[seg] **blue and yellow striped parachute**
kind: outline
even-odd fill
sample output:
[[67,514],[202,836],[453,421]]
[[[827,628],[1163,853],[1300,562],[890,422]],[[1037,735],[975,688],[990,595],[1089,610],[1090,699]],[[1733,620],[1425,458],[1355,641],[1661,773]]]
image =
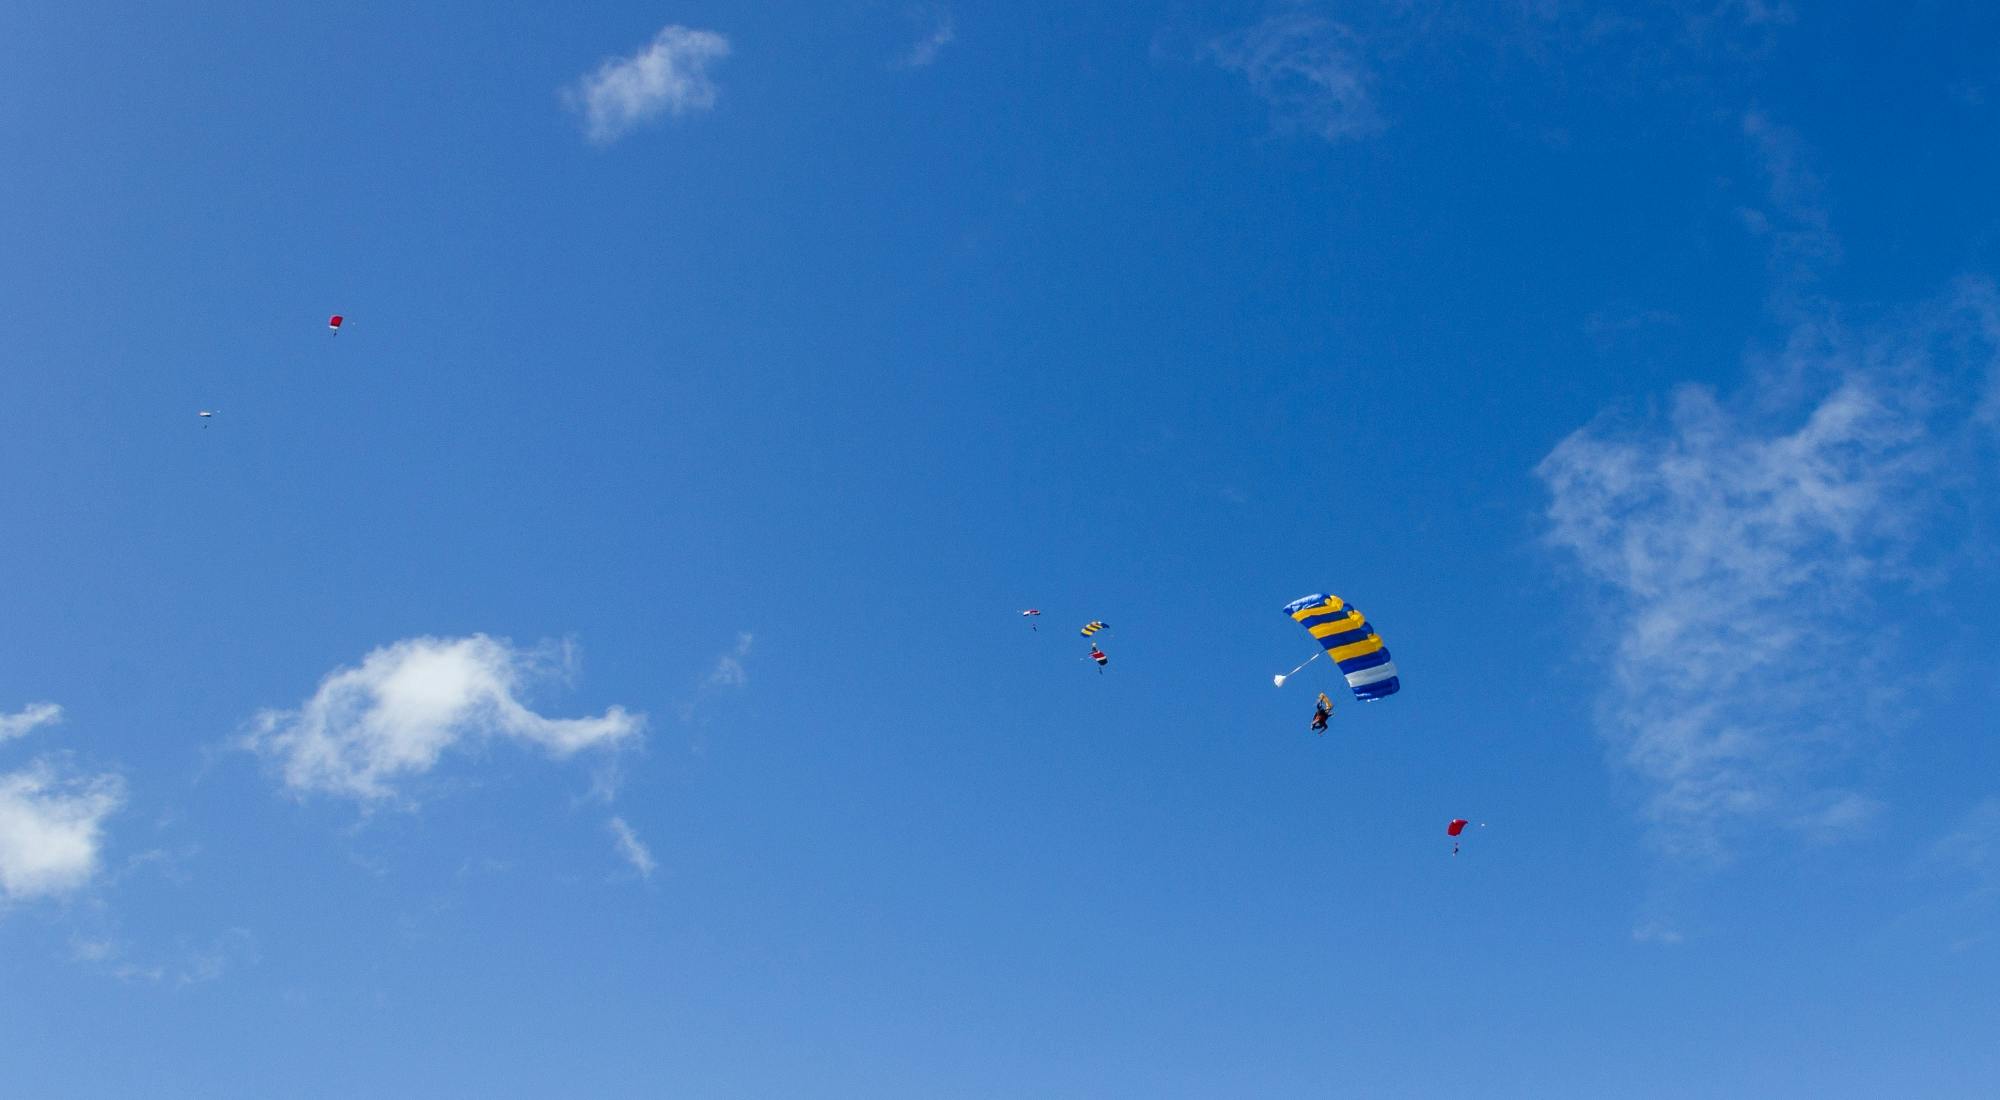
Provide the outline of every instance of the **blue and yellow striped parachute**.
[[1400,689],[1397,668],[1381,639],[1358,610],[1348,605],[1339,597],[1327,594],[1314,594],[1289,603],[1284,610],[1309,631],[1339,668],[1356,698],[1362,701],[1374,701],[1395,693]]

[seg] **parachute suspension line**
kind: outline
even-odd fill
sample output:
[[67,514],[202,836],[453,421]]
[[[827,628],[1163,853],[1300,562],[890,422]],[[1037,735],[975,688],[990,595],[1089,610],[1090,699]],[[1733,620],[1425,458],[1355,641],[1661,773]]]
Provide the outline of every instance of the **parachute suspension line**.
[[1322,650],[1303,662],[1288,673],[1274,676],[1274,685],[1281,687],[1286,679],[1297,674],[1313,661],[1319,658],[1326,651]]

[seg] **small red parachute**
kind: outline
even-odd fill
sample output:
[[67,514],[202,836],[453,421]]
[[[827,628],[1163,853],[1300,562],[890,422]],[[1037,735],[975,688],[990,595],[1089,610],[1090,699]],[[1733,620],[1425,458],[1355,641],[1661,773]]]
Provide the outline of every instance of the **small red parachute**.
[[330,330],[334,335],[338,335],[344,322],[344,315],[336,314],[332,314],[328,321],[328,326]]

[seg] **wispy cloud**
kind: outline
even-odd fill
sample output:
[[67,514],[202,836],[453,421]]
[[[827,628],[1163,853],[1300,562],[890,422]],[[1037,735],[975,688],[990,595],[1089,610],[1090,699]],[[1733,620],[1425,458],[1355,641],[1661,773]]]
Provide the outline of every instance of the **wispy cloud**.
[[169,958],[143,961],[133,958],[130,946],[106,936],[74,938],[71,943],[71,954],[74,959],[124,982],[167,983],[184,986],[220,981],[235,964],[257,962],[258,954],[255,937],[246,929],[235,926],[200,947],[182,943]]
[[740,687],[747,683],[747,671],[744,664],[752,648],[754,637],[750,632],[740,632],[735,647],[719,656],[707,680],[710,687]]
[[1592,606],[1611,641],[1609,682],[1599,702],[1599,724],[1618,764],[1644,781],[1655,842],[1676,855],[1726,855],[1730,828],[1786,807],[1786,820],[1811,834],[1836,834],[1866,822],[1877,806],[1866,794],[1823,784],[1827,765],[1855,746],[1857,708],[1896,684],[1855,652],[1857,623],[1880,648],[1894,638],[1898,622],[1883,595],[1918,578],[1917,548],[1950,517],[1946,472],[1961,467],[1976,415],[1973,378],[1993,375],[1992,288],[1973,285],[1951,299],[1860,333],[1829,323],[1805,324],[1734,400],[1692,385],[1675,393],[1668,416],[1622,428],[1608,421],[1574,432],[1536,468],[1550,495],[1548,538],[1604,589]]
[[532,744],[560,759],[586,749],[616,747],[640,735],[644,718],[615,705],[598,717],[555,719],[538,714],[521,702],[520,691],[533,680],[556,678],[569,670],[575,657],[567,646],[528,651],[483,634],[460,638],[411,638],[372,651],[358,667],[337,669],[323,680],[314,695],[295,710],[269,710],[258,715],[242,744],[278,763],[285,785],[297,793],[321,792],[370,801],[394,796],[397,781],[431,771],[446,751],[464,742],[501,738]]
[[621,817],[613,817],[608,822],[618,852],[644,878],[650,878],[657,865],[650,851],[627,822]]
[[1963,951],[1990,940],[1996,926],[1995,913],[2000,906],[2000,797],[1988,796],[1976,803],[1923,849],[1911,867],[1909,894],[1917,901],[1903,919],[1906,925],[1941,939],[1953,951]]
[[1748,140],[1755,165],[1763,175],[1768,202],[1761,208],[1746,207],[1740,212],[1745,225],[1752,233],[1770,239],[1772,272],[1780,279],[1780,293],[1792,293],[1839,262],[1842,250],[1832,224],[1824,183],[1812,166],[1809,153],[1798,133],[1777,123],[1761,112],[1751,111],[1742,118],[1742,134]]
[[1206,55],[1224,69],[1242,73],[1255,93],[1271,106],[1274,124],[1283,132],[1305,132],[1329,141],[1361,137],[1380,131],[1384,124],[1369,88],[1374,78],[1362,59],[1361,40],[1350,27],[1306,12],[1293,11],[1274,15],[1252,26],[1217,38],[1208,44]]
[[1715,9],[1721,14],[1733,14],[1746,26],[1757,26],[1770,25],[1787,26],[1796,22],[1796,13],[1790,3],[1779,0],[1726,0]]
[[0,775],[0,899],[24,899],[60,895],[83,887],[98,870],[105,841],[103,823],[125,803],[124,783],[115,775],[76,776],[68,773],[53,760],[43,759],[22,770]]
[[706,673],[694,685],[690,696],[677,704],[678,715],[684,723],[697,723],[705,720],[705,711],[709,703],[721,693],[737,691],[745,687],[749,679],[747,661],[754,644],[754,635],[748,631],[740,631],[732,646],[718,655]]
[[926,5],[911,8],[910,14],[913,21],[919,22],[929,29],[897,60],[897,68],[923,68],[934,63],[944,48],[955,40],[955,26],[952,14],[948,9]]
[[59,705],[47,701],[28,705],[22,710],[12,714],[0,714],[0,742],[23,736],[39,727],[60,722],[63,711]]
[[718,33],[671,24],[660,31],[649,45],[630,57],[609,59],[596,71],[565,91],[565,99],[584,115],[586,135],[593,143],[609,144],[641,124],[666,114],[679,115],[712,109],[718,92],[708,72],[711,65],[730,55],[729,41]]
[[1976,804],[1947,832],[1930,844],[1919,869],[1935,874],[1961,878],[1970,883],[1978,894],[1985,896],[2000,896],[2000,797],[1988,797]]

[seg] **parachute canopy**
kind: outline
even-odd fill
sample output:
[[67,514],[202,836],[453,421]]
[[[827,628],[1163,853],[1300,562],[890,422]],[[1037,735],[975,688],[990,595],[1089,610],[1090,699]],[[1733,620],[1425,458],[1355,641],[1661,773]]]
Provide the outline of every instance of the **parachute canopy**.
[[1468,823],[1467,819],[1454,819],[1448,824],[1447,831],[1448,836],[1455,837],[1459,836]]
[[1309,631],[1339,668],[1356,698],[1362,701],[1374,701],[1398,692],[1400,685],[1396,667],[1381,639],[1358,610],[1348,605],[1339,597],[1327,594],[1314,594],[1289,603],[1284,610]]
[[1041,615],[1040,609],[1027,609],[1021,611],[1020,614],[1025,617],[1037,617]]
[[338,313],[330,316],[328,322],[328,326],[330,330],[336,333],[340,330],[344,322],[344,317]]
[[1108,624],[1101,621],[1091,621],[1083,626],[1080,630],[1080,634],[1085,637],[1090,637],[1100,631],[1108,629]]

